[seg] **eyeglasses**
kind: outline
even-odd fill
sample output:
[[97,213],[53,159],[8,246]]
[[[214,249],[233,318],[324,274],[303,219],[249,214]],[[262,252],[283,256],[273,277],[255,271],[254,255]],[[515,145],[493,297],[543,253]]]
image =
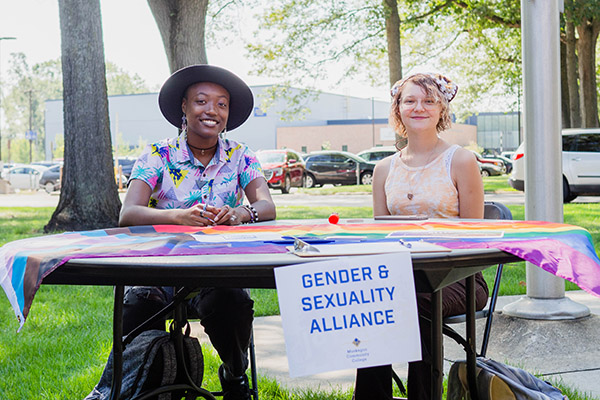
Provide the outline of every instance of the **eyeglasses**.
[[421,107],[427,110],[432,110],[437,108],[440,103],[433,98],[417,99],[410,97],[402,99],[403,98],[399,99],[399,104],[401,108],[406,109],[415,109],[420,102]]

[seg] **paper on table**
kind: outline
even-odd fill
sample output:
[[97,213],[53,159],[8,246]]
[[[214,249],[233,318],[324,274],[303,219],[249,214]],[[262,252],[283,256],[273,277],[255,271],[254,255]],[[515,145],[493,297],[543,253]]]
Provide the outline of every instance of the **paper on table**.
[[399,242],[387,242],[343,244],[320,244],[311,245],[311,248],[319,251],[295,251],[293,246],[287,247],[291,252],[301,257],[345,256],[346,255],[365,255],[398,252],[404,252],[409,251],[413,253],[442,252],[450,252],[450,249],[431,243],[416,241],[412,241],[409,243],[403,244]]
[[450,239],[458,239],[469,238],[473,239],[478,238],[484,239],[487,238],[502,238],[504,235],[504,231],[486,230],[407,230],[403,231],[396,231],[387,235],[388,238],[410,238],[431,239],[435,238]]
[[257,232],[253,233],[244,233],[222,234],[195,234],[191,235],[196,241],[206,243],[238,242],[253,241],[264,241],[281,240],[282,236],[279,234],[268,232]]
[[385,215],[375,216],[374,219],[377,220],[424,220],[428,219],[428,216],[424,214],[408,214],[406,215]]

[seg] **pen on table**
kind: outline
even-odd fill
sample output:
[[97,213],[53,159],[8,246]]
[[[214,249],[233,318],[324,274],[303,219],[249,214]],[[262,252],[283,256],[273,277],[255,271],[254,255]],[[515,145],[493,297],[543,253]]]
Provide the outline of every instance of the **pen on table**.
[[200,216],[205,219],[209,221],[211,224],[215,225],[215,221],[212,219],[204,215],[204,214],[207,210],[208,203],[206,202],[202,203],[203,207],[202,206],[202,211],[200,212]]
[[298,239],[310,244],[322,244],[331,243],[335,241],[333,240],[320,238],[316,237],[315,238],[309,237],[300,237],[286,236],[282,236],[281,239],[265,240],[265,243],[286,244],[292,244]]
[[404,246],[410,249],[411,247],[412,249],[412,244],[409,242],[405,242],[404,240],[400,239],[399,238],[399,243]]

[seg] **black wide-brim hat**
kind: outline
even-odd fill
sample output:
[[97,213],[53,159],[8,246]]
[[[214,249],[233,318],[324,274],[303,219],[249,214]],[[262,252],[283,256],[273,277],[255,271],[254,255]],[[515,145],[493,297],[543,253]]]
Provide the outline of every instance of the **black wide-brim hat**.
[[254,105],[253,95],[247,84],[240,78],[224,68],[202,64],[187,66],[173,73],[165,82],[161,88],[158,98],[159,108],[166,119],[173,125],[179,128],[181,127],[183,114],[182,107],[182,100],[188,87],[193,84],[200,82],[209,82],[221,85],[228,91],[230,96],[229,113],[226,128],[230,131],[242,125],[249,117]]

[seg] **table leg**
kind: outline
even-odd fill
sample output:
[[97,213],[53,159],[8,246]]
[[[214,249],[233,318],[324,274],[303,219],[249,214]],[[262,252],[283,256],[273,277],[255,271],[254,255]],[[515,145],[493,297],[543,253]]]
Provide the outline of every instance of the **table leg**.
[[432,343],[431,350],[431,366],[432,370],[431,381],[431,399],[442,400],[443,370],[443,348],[442,325],[442,291],[439,290],[432,293],[431,302],[431,339]]
[[111,387],[111,394],[110,399],[115,400],[120,397],[120,393],[122,381],[123,351],[122,333],[123,331],[123,321],[122,316],[123,312],[124,286],[120,285],[115,287],[114,291],[113,326],[113,371]]
[[472,400],[478,400],[478,394],[476,376],[476,337],[475,314],[476,310],[475,281],[475,276],[472,275],[466,278],[466,294],[467,298],[466,307],[466,328],[467,342],[471,351],[467,352],[467,377],[469,389]]

